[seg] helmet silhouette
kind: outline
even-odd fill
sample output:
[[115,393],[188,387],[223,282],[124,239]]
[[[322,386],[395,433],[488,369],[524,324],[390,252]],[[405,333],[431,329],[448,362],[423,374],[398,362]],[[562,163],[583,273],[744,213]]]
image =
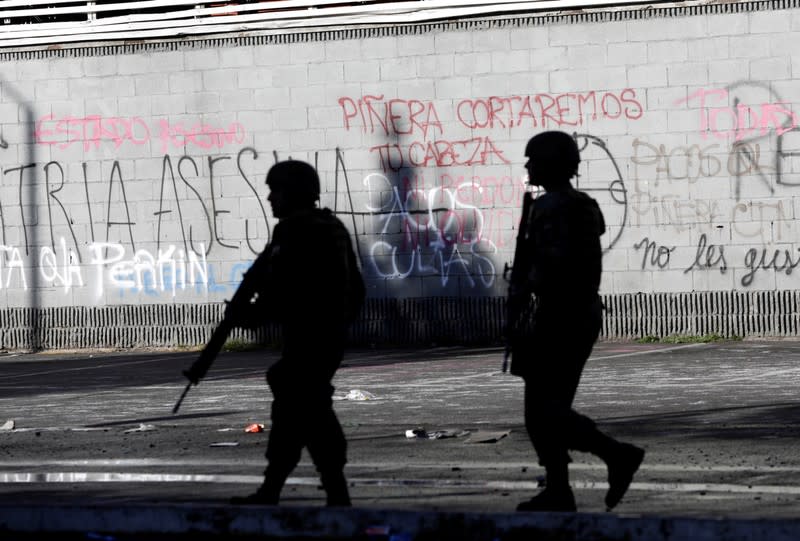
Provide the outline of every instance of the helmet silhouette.
[[525,154],[543,174],[550,176],[552,181],[565,181],[575,176],[580,160],[580,153],[575,139],[566,133],[558,131],[549,131],[538,134],[530,139],[526,147]]
[[272,191],[279,191],[284,193],[292,202],[300,204],[312,204],[320,199],[320,180],[316,171],[309,163],[292,159],[276,163],[270,169],[266,178],[266,183]]

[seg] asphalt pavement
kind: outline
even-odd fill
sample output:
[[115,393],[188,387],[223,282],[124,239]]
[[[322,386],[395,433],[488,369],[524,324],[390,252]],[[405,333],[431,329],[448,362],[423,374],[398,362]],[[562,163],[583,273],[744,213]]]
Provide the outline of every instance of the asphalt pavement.
[[[611,513],[605,511],[606,470],[596,457],[574,452],[570,473],[580,513],[514,513],[515,506],[535,493],[543,473],[525,433],[522,415],[522,381],[501,371],[501,348],[441,348],[350,351],[336,377],[336,410],[349,440],[347,473],[354,509],[324,509],[324,495],[307,454],[288,482],[279,508],[228,506],[229,497],[251,493],[260,482],[269,427],[269,394],[263,374],[278,353],[268,350],[221,354],[205,381],[191,389],[177,415],[170,413],[185,384],[180,370],[192,362],[196,352],[90,352],[5,355],[0,358],[0,479],[0,538],[27,540],[57,532],[59,539],[160,539],[164,535],[221,538],[416,539],[726,539],[800,539],[800,397],[800,341],[745,341],[704,344],[645,344],[600,342],[586,368],[574,406],[614,436],[646,448],[646,459],[623,502]],[[251,426],[263,425],[263,431],[245,432]]]

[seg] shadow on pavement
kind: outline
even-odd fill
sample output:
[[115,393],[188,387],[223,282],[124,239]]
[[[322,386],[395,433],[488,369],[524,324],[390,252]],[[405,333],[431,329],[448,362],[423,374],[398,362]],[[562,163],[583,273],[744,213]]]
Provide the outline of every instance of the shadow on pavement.
[[[796,440],[800,434],[800,401],[794,402],[767,403],[643,415],[598,419],[605,426],[624,428],[625,432],[632,435],[655,437],[673,432],[677,432],[686,437],[697,439],[725,439],[748,440],[765,437],[780,438]],[[686,428],[692,428],[689,433]]]

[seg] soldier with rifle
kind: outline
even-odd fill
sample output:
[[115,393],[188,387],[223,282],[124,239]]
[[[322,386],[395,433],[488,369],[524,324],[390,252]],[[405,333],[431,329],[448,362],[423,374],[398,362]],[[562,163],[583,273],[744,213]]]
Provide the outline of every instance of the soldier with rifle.
[[[600,431],[591,419],[575,411],[572,406],[583,369],[599,334],[603,307],[598,294],[602,269],[600,236],[605,232],[604,218],[596,201],[571,185],[570,179],[577,174],[580,155],[574,138],[563,132],[552,131],[538,134],[529,141],[525,150],[529,183],[544,189],[545,193],[534,199],[526,195],[510,283],[506,332],[511,356],[511,373],[523,378],[525,384],[524,409],[526,429],[546,475],[546,485],[543,491],[518,506],[517,511],[576,511],[576,504],[568,479],[569,450],[589,452],[600,457],[607,464],[609,488],[604,500],[608,509],[615,507],[623,497],[644,457],[644,450],[630,444],[620,442]],[[530,309],[533,298],[536,308]]]
[[348,231],[329,209],[316,208],[320,193],[320,180],[314,168],[303,161],[290,160],[276,163],[268,172],[269,200],[274,216],[279,220],[271,241],[246,273],[240,286],[226,310],[224,319],[200,357],[185,374],[191,386],[203,377],[233,326],[252,326],[259,321],[272,320],[282,327],[282,356],[267,372],[267,381],[273,394],[269,440],[266,452],[268,462],[263,483],[253,495],[233,498],[231,503],[277,505],[285,482],[300,460],[302,448],[307,448],[320,476],[329,506],[350,506],[350,497],[343,470],[346,462],[346,439],[333,409],[331,381],[342,360],[348,327],[356,317],[363,304],[365,289]]

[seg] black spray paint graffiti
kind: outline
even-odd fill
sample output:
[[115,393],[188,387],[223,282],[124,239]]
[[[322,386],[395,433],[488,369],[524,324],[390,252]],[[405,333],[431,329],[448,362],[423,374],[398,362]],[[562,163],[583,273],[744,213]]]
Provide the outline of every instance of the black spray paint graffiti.
[[[124,243],[136,258],[157,261],[163,259],[208,256],[213,251],[240,250],[240,241],[225,236],[225,220],[242,220],[245,234],[241,242],[255,256],[270,236],[270,221],[263,203],[267,190],[254,177],[265,173],[269,165],[255,148],[245,147],[235,154],[196,157],[164,155],[158,159],[160,174],[157,201],[150,212],[135,208],[131,195],[141,188],[129,165],[116,159],[109,167],[102,162],[82,162],[78,168],[70,168],[60,162],[30,163],[4,168],[1,177],[13,183],[20,198],[15,202],[0,201],[0,236],[7,247],[7,230],[11,223],[19,224],[21,249],[28,257],[38,245],[32,232],[46,228],[47,257],[37,256],[38,264],[54,267],[55,258],[63,259],[64,277],[70,277],[83,262],[111,261],[109,250],[119,260]],[[497,277],[492,257],[498,250],[491,240],[480,235],[485,227],[482,215],[493,203],[485,199],[468,204],[460,196],[485,193],[486,186],[439,186],[423,207],[413,207],[397,190],[389,208],[355,208],[351,180],[342,150],[336,148],[333,169],[334,180],[333,193],[323,194],[332,199],[334,212],[351,222],[360,259],[383,277],[439,276],[443,285],[453,276],[464,277],[473,286],[490,286]],[[586,158],[607,163],[608,178],[593,178],[579,186],[601,200],[601,206],[611,206],[617,230],[606,246],[607,251],[618,241],[626,222],[627,196],[617,163],[602,140],[587,134],[574,134]],[[369,230],[365,217],[402,221],[431,237],[422,244],[419,236],[405,239],[411,245],[401,246],[381,229]],[[218,188],[223,179],[226,187],[238,183],[238,195],[253,198],[252,213],[240,217]],[[150,227],[145,217],[152,216],[155,239],[146,239],[137,228]],[[142,250],[137,244],[153,240],[156,250]],[[15,248],[4,256],[7,263],[19,257]],[[314,165],[319,166],[320,152],[314,153]],[[271,152],[271,160],[278,161],[278,152]],[[94,252],[102,246],[106,256]],[[523,189],[511,191],[520,198]],[[96,220],[99,215],[105,218],[105,224]],[[36,176],[44,180],[43,184],[36,184]],[[79,283],[65,278],[61,283]],[[363,243],[371,244],[365,253]],[[71,178],[67,171],[77,171]]]
[[727,159],[718,155],[723,146],[717,143],[705,145],[681,145],[668,148],[665,144],[656,145],[636,137],[632,142],[633,155],[630,160],[636,165],[653,166],[656,175],[650,180],[656,188],[664,178],[668,181],[685,181],[694,185],[698,180],[715,177],[724,172],[731,176],[740,177],[745,175],[770,173],[774,169],[762,162],[763,154],[759,143],[737,142],[729,149]]
[[[741,199],[741,187],[743,174],[755,174],[769,191],[773,195],[775,190],[770,182],[763,167],[759,166],[759,156],[753,150],[755,143],[762,142],[769,148],[769,137],[777,137],[779,145],[786,132],[796,129],[797,117],[788,109],[783,112],[784,117],[783,122],[778,123],[776,112],[772,111],[769,115],[771,120],[775,125],[773,130],[761,131],[757,136],[738,138],[732,149],[732,153],[736,156],[737,172],[733,177],[736,178],[735,197],[737,201]],[[737,111],[737,121],[741,126],[745,126],[745,120],[741,120],[742,110],[746,110],[748,117],[752,114],[750,110],[741,104],[748,102],[747,96],[758,93],[766,94],[767,98],[762,99],[763,103],[782,106],[785,102],[777,91],[769,83],[742,81],[730,85],[725,89],[732,98],[733,110]],[[775,160],[775,171],[780,167],[781,155],[776,151]],[[775,180],[780,184],[780,173]]]
[[[725,247],[708,243],[707,234],[702,234],[698,241],[693,261],[682,273],[687,274],[694,270],[708,270],[716,268],[724,275],[728,268],[725,256]],[[662,245],[645,237],[639,242],[633,245],[636,251],[644,249],[640,270],[649,268],[668,269],[672,253],[676,250],[676,246],[669,246]]]
[[[0,201],[0,232],[5,247],[10,212],[18,212],[22,242],[19,249],[29,256],[37,249],[30,233],[44,226],[49,233],[45,256],[36,256],[40,266],[55,267],[56,258],[64,260],[59,283],[65,285],[84,285],[70,276],[79,276],[76,265],[88,261],[94,266],[99,261],[121,265],[126,261],[126,269],[159,267],[158,262],[176,259],[179,270],[184,258],[208,256],[213,251],[239,250],[241,242],[255,256],[271,236],[270,223],[264,204],[267,188],[258,189],[252,171],[261,154],[249,146],[232,155],[194,157],[165,155],[159,159],[160,175],[157,198],[150,213],[155,234],[155,249],[145,250],[138,246],[146,243],[138,229],[151,226],[136,221],[144,216],[140,208],[135,214],[131,197],[133,183],[139,182],[124,163],[115,160],[108,173],[101,173],[102,162],[83,162],[78,170],[80,178],[68,178],[66,166],[54,161],[41,165],[35,163],[6,168],[2,176],[13,181],[19,192],[19,200],[11,205]],[[469,249],[451,242],[433,242],[417,249],[410,270],[396,273],[398,277],[413,275],[439,275],[444,283],[454,274],[476,277],[474,284],[488,285],[493,279],[494,268],[485,245],[471,245]],[[334,212],[350,222],[357,240],[356,248],[363,265],[369,264],[380,270],[379,258],[365,257],[362,243],[371,242],[373,255],[377,246],[390,250],[395,248],[380,231],[366,231],[361,217],[399,214],[396,210],[383,212],[355,207],[352,187],[343,152],[337,149],[326,157],[335,159],[333,193],[322,194],[331,199]],[[237,194],[251,200],[254,213],[237,216],[241,209],[233,206],[218,188],[223,178],[225,189],[238,184]],[[244,238],[240,241],[224,236],[226,220],[244,222]],[[453,204],[401,213],[405,216],[443,213],[453,221]],[[17,247],[5,252],[6,267],[23,268]],[[33,177],[41,173],[45,182],[41,191],[25,198],[23,187],[37,186]],[[38,198],[40,210],[47,222],[37,215],[30,198]],[[166,277],[160,288],[167,289],[177,281]],[[124,244],[134,257],[123,261]],[[94,218],[104,216],[106,223],[98,226]],[[313,162],[319,168],[320,152],[316,152]],[[279,161],[278,152],[272,152],[269,159]],[[65,203],[65,193],[70,193],[71,206]],[[269,164],[262,164],[257,170],[266,172]],[[395,274],[378,271],[379,276],[389,277]],[[115,278],[112,282],[118,285],[128,282]],[[77,193],[73,187],[77,182],[83,185]],[[146,279],[137,277],[136,284],[142,285]],[[101,247],[105,255],[94,252]]]
[[792,274],[793,270],[800,264],[800,254],[796,260],[792,259],[792,252],[800,252],[800,249],[791,251],[787,249],[776,249],[772,250],[772,255],[770,260],[767,255],[770,250],[766,248],[751,248],[745,253],[744,262],[745,267],[749,269],[749,272],[744,274],[741,279],[741,284],[746,287],[751,285],[758,270],[781,272],[788,276]]
[[[443,287],[447,285],[453,276],[463,277],[472,288],[481,283],[485,288],[491,286],[496,278],[494,262],[486,254],[496,253],[496,249],[491,242],[480,238],[480,227],[477,228],[477,236],[469,238],[458,232],[462,226],[462,211],[452,190],[442,186],[430,189],[431,196],[416,189],[402,195],[400,186],[408,183],[399,178],[394,182],[382,173],[370,174],[363,180],[368,192],[391,193],[391,197],[376,206],[369,203],[364,211],[354,209],[350,183],[342,152],[337,148],[337,160],[334,181],[334,213],[342,215],[349,215],[356,230],[356,217],[372,217],[381,225],[380,230],[369,232],[370,242],[366,257],[360,251],[360,243],[357,243],[360,258],[379,279],[403,280],[412,276],[438,276]],[[345,186],[345,194],[350,210],[339,211],[339,186],[340,172]],[[389,234],[389,223],[401,234]],[[420,198],[425,204],[418,208]],[[471,207],[478,214],[480,209]]]
[[600,165],[596,170],[602,171],[602,176],[596,175],[587,176],[588,180],[584,181],[580,175],[575,182],[576,188],[586,192],[596,198],[606,218],[608,229],[613,232],[604,251],[608,251],[616,245],[623,233],[627,224],[628,208],[628,201],[627,190],[619,167],[616,160],[608,147],[602,139],[592,135],[575,133],[573,136],[578,144],[581,154],[581,161],[597,160]]
[[728,268],[725,256],[725,247],[721,245],[708,244],[707,235],[703,233],[699,238],[693,263],[683,271],[685,275],[695,269],[700,270],[708,270],[717,268],[721,274],[726,273]]
[[[787,186],[800,186],[800,179],[796,181],[790,181],[787,177],[787,173],[796,175],[798,171],[791,168],[786,172],[785,161],[800,157],[800,147],[797,143],[800,136],[800,128],[793,129],[778,136],[776,153],[775,166],[776,183]],[[795,145],[788,144],[787,139],[794,142]],[[787,149],[792,148],[796,150]]]
[[639,243],[634,244],[634,248],[637,250],[644,248],[644,251],[641,265],[641,269],[644,270],[649,266],[664,269],[669,265],[671,254],[675,249],[675,246],[669,247],[659,245],[654,241],[650,241],[648,237],[644,237]]
[[[484,234],[486,210],[464,194],[481,192],[485,187],[475,185],[474,181],[466,180],[461,184],[440,184],[427,190],[420,189],[419,179],[413,182],[396,175],[392,181],[383,172],[366,176],[364,182],[369,190],[392,195],[364,211],[351,210],[342,214],[377,218],[381,228],[370,233],[374,238],[365,257],[380,278],[403,279],[410,276],[435,275],[440,277],[442,286],[446,286],[451,276],[458,275],[464,277],[471,287],[481,284],[487,288],[494,283],[497,273],[491,256],[498,251],[496,244]],[[627,191],[619,168],[614,157],[603,140],[592,135],[575,133],[574,137],[579,146],[584,163],[593,163],[592,175],[576,179],[576,187],[597,198],[606,215],[611,235],[603,250],[608,251],[618,242],[626,226],[628,210]],[[339,171],[343,173],[346,194],[352,206],[349,183],[341,152],[337,152],[337,164],[335,209],[338,213]],[[515,203],[519,208],[524,186],[515,191],[519,198]],[[400,233],[390,236],[391,231]]]
[[[202,210],[207,228],[207,236],[204,243],[207,247],[205,254],[209,254],[214,242],[223,248],[238,249],[237,245],[226,243],[221,234],[220,225],[221,217],[230,214],[230,210],[221,207],[221,197],[215,193],[214,182],[215,167],[218,163],[230,160],[231,156],[207,157],[209,176],[208,182],[210,193],[210,209],[201,195],[189,179],[200,177],[197,161],[188,156],[181,157],[174,168],[169,155],[163,157],[160,193],[159,210],[153,214],[158,217],[157,236],[157,248],[161,244],[161,237],[162,216],[173,213],[173,209],[166,209],[166,192],[171,184],[174,209],[178,214],[184,250],[197,252],[192,225],[187,229],[184,224],[184,214],[181,204],[176,177],[176,172],[182,183],[192,192],[196,205]],[[262,220],[267,229],[267,242],[270,236],[269,222],[262,197],[245,171],[242,164],[243,157],[249,155],[251,160],[257,160],[259,156],[255,149],[248,147],[239,151],[236,157],[236,165],[240,181],[244,183],[259,205],[260,215],[257,219]],[[258,245],[254,246],[251,231],[250,218],[245,218],[245,241],[250,251],[256,256],[261,250]],[[187,173],[186,167],[192,167]]]
[[[657,176],[664,174],[667,179],[694,181],[701,177],[712,177],[724,169],[735,181],[735,200],[741,200],[744,177],[755,177],[770,194],[774,194],[774,188],[769,175],[781,170],[783,159],[791,154],[781,153],[782,142],[787,133],[797,129],[800,119],[770,83],[739,81],[723,88],[699,89],[688,96],[676,101],[675,105],[691,105],[699,114],[700,137],[704,140],[713,139],[728,141],[725,159],[721,160],[712,153],[721,146],[715,144],[678,147],[665,151],[664,146],[650,145],[653,162],[646,158],[635,163],[645,165],[656,165]],[[775,155],[773,167],[771,160],[761,160],[776,146],[780,149]],[[781,172],[777,172],[777,182],[781,183]],[[635,149],[640,142],[638,138],[633,145]],[[777,137],[777,145],[773,141]]]
[[[176,161],[167,154],[161,158],[162,164],[158,206],[152,214],[157,222],[156,248],[162,244],[162,222],[165,216],[175,213],[179,226],[181,241],[186,252],[200,253],[198,245],[203,244],[203,255],[208,255],[214,246],[238,250],[238,246],[226,241],[221,232],[221,220],[232,211],[224,206],[224,198],[215,191],[216,177],[233,156],[218,156],[205,158],[208,174],[206,178],[202,178],[197,160],[189,156],[182,156]],[[134,180],[125,175],[120,161],[114,161],[106,180],[107,194],[105,198],[92,192],[91,185],[97,186],[98,182],[91,182],[90,164],[83,162],[81,166],[85,210],[88,217],[90,239],[79,239],[74,227],[76,210],[71,213],[62,200],[62,192],[70,183],[60,162],[52,161],[41,166],[45,178],[43,199],[49,221],[50,247],[55,251],[59,240],[53,227],[61,226],[66,227],[72,240],[72,247],[81,262],[79,246],[82,240],[90,242],[111,242],[112,229],[121,228],[132,250],[137,251],[134,229],[137,224],[133,219],[127,185]],[[262,221],[269,233],[269,223],[262,199],[252,180],[245,172],[243,165],[245,159],[257,160],[259,155],[256,150],[248,147],[240,150],[236,156],[236,174],[230,175],[230,166],[226,167],[231,182],[240,181],[259,203],[260,214],[254,218],[244,217],[246,245],[254,255],[259,254],[264,239],[256,239],[252,234],[252,221]],[[39,217],[32,214],[33,203],[25,200],[23,188],[31,183],[37,164],[28,164],[4,169],[3,176],[18,184],[19,196],[17,205],[26,255],[31,253],[29,230],[39,224]],[[95,227],[94,213],[99,205],[105,205],[105,239],[100,239]],[[203,218],[204,233],[195,235],[195,227],[187,217],[187,207]],[[10,208],[0,201],[0,233],[6,245],[6,222]],[[191,193],[189,199],[179,196],[179,186]]]
[[[748,270],[741,275],[740,284],[744,287],[751,286],[759,272],[771,271],[782,272],[787,276],[791,275],[796,267],[800,266],[800,248],[792,250],[786,248],[780,249],[764,247],[747,249],[742,258],[742,268]],[[692,263],[683,270],[684,274],[700,271],[717,271],[722,275],[726,274],[729,269],[726,247],[730,251],[730,247],[720,244],[709,243],[706,233],[702,234],[698,240]],[[636,250],[644,249],[641,267],[641,271],[649,268],[668,269],[671,255],[675,250],[675,246],[667,247],[645,237],[642,241],[633,245]],[[796,253],[797,257],[792,256]]]

